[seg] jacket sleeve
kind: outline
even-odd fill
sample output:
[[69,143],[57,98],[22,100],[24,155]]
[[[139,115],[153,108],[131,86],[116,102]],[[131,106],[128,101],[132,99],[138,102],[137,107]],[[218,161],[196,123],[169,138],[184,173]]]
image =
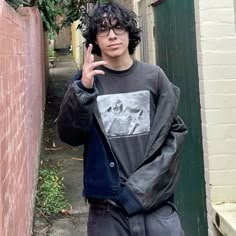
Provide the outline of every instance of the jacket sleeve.
[[85,143],[87,133],[93,118],[93,112],[97,95],[98,94],[96,88],[88,89],[84,88],[80,80],[79,80],[81,76],[81,72],[78,72],[72,80],[64,97],[62,102],[57,120],[57,128],[60,139],[64,142],[70,145],[75,146],[81,145]]
[[178,117],[176,117],[167,136],[165,141],[162,146],[153,157],[150,162],[146,163],[140,168],[128,179],[124,188],[123,188],[118,201],[125,209],[130,216],[141,211],[147,211],[162,204],[172,196],[174,192],[176,185],[178,181],[179,165],[179,157],[184,141],[184,137],[187,132],[186,128],[182,120]]
[[185,124],[177,114],[177,110],[180,92],[179,89],[170,82],[164,72],[159,67],[158,74],[158,92],[159,96],[157,99],[157,105],[155,117],[150,133],[151,140],[146,148],[148,152],[146,161],[128,178],[125,185],[118,196],[118,203],[123,206],[129,215],[133,215],[142,211],[148,211],[159,206],[172,197],[178,181],[179,171],[179,158],[187,130]]

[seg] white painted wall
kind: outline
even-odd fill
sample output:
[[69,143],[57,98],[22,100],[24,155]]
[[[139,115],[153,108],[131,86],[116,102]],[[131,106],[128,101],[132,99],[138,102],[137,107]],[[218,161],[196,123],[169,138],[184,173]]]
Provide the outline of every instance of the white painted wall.
[[217,235],[212,224],[211,213],[211,208],[212,204],[227,202],[236,202],[236,51],[235,12],[236,0],[195,0],[196,31],[197,43],[199,78],[200,93],[203,142],[205,171],[208,215],[209,236]]

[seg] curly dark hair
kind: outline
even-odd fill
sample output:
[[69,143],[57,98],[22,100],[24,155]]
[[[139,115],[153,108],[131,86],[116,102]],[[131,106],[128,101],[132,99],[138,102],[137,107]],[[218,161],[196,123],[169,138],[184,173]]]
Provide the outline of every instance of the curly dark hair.
[[128,48],[130,56],[134,53],[136,47],[139,43],[141,39],[140,34],[141,30],[138,25],[137,15],[132,11],[126,8],[120,4],[114,1],[104,4],[98,3],[90,17],[89,13],[85,18],[83,22],[83,26],[82,33],[83,31],[83,36],[86,40],[86,48],[89,44],[93,44],[93,49],[92,53],[94,53],[99,56],[101,56],[101,51],[99,47],[96,43],[96,37],[98,29],[101,26],[104,19],[108,19],[109,23],[112,20],[116,20],[118,24],[125,28],[128,33],[129,37],[129,44]]

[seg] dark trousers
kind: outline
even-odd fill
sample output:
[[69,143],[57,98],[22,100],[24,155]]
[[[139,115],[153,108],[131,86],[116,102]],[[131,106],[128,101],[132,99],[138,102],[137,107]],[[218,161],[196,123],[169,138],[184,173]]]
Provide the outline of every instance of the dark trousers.
[[185,236],[180,223],[179,217],[174,206],[167,204],[157,210],[150,213],[140,214],[128,217],[124,210],[120,208],[109,203],[103,204],[97,204],[91,203],[90,205],[88,221],[87,230],[88,228],[88,236]]

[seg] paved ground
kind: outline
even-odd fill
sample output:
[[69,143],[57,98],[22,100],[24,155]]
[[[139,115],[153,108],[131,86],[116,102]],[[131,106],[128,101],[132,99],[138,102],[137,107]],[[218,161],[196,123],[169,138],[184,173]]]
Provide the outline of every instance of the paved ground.
[[66,198],[71,203],[72,207],[68,216],[61,215],[55,218],[47,220],[36,209],[34,216],[34,223],[33,236],[86,236],[86,223],[88,207],[85,203],[81,195],[82,189],[82,168],[83,164],[82,153],[83,149],[82,147],[74,148],[68,146],[59,141],[56,131],[55,120],[57,116],[61,100],[67,87],[69,81],[72,76],[77,70],[71,55],[60,53],[55,64],[55,67],[50,69],[50,74],[48,91],[45,114],[45,120],[43,137],[41,151],[41,162],[48,162],[51,164],[58,163],[62,166],[63,170],[61,173],[64,178]]

